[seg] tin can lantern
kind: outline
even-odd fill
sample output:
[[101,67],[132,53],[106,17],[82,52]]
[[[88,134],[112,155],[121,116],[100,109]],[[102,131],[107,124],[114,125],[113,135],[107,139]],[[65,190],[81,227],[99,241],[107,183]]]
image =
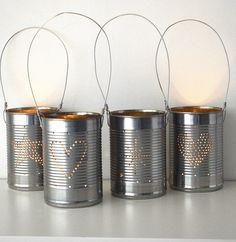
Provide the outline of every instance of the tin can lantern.
[[230,81],[230,68],[228,55],[222,39],[216,30],[206,23],[205,22],[193,19],[186,19],[177,22],[169,26],[164,32],[163,37],[169,29],[177,24],[189,21],[200,23],[210,28],[218,37],[223,47],[226,56],[228,72],[228,84],[224,103],[224,107],[194,106],[172,107],[169,111],[169,124],[170,174],[170,186],[174,189],[189,192],[205,192],[218,190],[223,187],[223,125],[225,117],[227,98]]
[[111,160],[111,185],[112,195],[124,198],[140,199],[157,197],[165,194],[166,190],[166,125],[165,112],[163,111],[149,110],[123,110],[110,112],[110,138]]
[[[2,61],[5,49],[11,40],[19,34],[27,30],[37,29],[37,27],[29,27],[21,30],[12,35],[5,44],[1,53],[0,64],[0,77],[2,90],[5,103],[5,112],[6,116],[5,120],[7,129],[7,146],[8,176],[8,184],[11,189],[30,191],[43,189],[43,165],[42,142],[42,131],[37,114],[37,109],[34,107],[8,108],[8,106],[2,80]],[[40,113],[52,113],[57,111],[57,108],[49,107],[39,107]],[[53,31],[43,28],[48,32],[52,34],[62,43],[62,41]]]
[[45,176],[45,191],[44,189],[46,203],[59,207],[81,207],[93,205],[102,201],[102,172],[101,149],[101,115],[98,113],[86,113],[80,112],[76,113],[66,112],[59,112],[61,113],[44,115],[43,120],[43,148],[44,152],[45,168],[44,172]]
[[[111,170],[111,189],[112,195],[122,198],[133,199],[145,199],[158,197],[164,195],[166,192],[166,112],[158,110],[146,110],[142,109],[132,110],[125,110],[109,111],[107,104],[107,99],[109,91],[108,87],[105,104],[105,109],[107,109],[108,117],[108,122],[110,129],[110,148]],[[143,16],[138,14],[123,14],[115,17],[106,22],[102,27],[103,29],[109,23],[114,20],[121,17],[130,16],[137,17],[143,19],[152,25],[161,37],[159,29],[150,20]],[[166,104],[166,99],[161,85],[159,81],[160,88]],[[96,42],[95,44],[95,51],[96,49]],[[168,52],[166,48],[167,54],[168,56]]]
[[[7,141],[8,159],[8,183],[9,187],[14,189],[21,190],[43,190],[43,166],[42,143],[42,131],[37,114],[36,107],[26,107],[24,108],[11,108],[6,110]],[[56,112],[56,108],[42,107],[40,109],[42,113],[47,113]]]
[[193,191],[197,192],[206,191],[213,191],[222,188],[223,184],[223,109],[218,107],[194,106],[187,107],[174,107],[170,109],[170,125],[169,129],[170,135],[170,162],[171,176],[170,183],[172,188],[185,191]]
[[[44,179],[44,197],[47,204],[57,207],[70,208],[91,206],[101,202],[103,194],[102,185],[102,165],[101,142],[101,132],[103,116],[101,114],[93,112],[59,112],[52,114],[46,114],[38,116],[42,122],[43,136]],[[51,20],[63,14],[74,14],[90,20],[97,25],[100,30],[100,25],[94,20],[87,16],[77,13],[70,13],[64,12],[54,16]],[[36,106],[38,106],[32,87],[29,72],[28,73],[29,82]],[[31,47],[30,45],[28,56],[28,64],[29,60]],[[31,43],[32,44],[37,34],[37,32]],[[41,114],[39,109],[39,114]]]

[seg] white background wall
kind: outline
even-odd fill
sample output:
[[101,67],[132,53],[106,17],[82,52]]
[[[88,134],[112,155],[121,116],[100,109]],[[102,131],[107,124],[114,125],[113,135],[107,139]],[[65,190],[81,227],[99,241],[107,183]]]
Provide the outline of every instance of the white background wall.
[[[1,49],[8,38],[19,29],[30,26],[40,26],[48,19],[57,13],[64,11],[70,11],[79,12],[90,16],[102,24],[109,19],[119,14],[128,12],[143,14],[155,23],[163,32],[168,25],[184,18],[195,18],[208,22],[219,32],[224,41],[230,57],[232,80],[229,94],[227,118],[225,122],[225,179],[236,179],[236,163],[235,159],[236,135],[236,68],[236,0],[121,0],[117,1],[113,0],[40,0],[0,0],[0,45]],[[166,35],[171,61],[171,71],[173,84],[171,90],[171,106],[176,105],[203,104],[222,105],[226,89],[227,73],[226,62],[223,50],[216,36],[204,26],[192,23],[187,23],[176,26]],[[124,17],[109,24],[106,29],[111,41],[113,60],[113,73],[111,90],[108,101],[111,110],[133,108],[163,109],[163,99],[157,85],[154,66],[155,48],[159,38],[153,27],[143,20],[133,17]],[[94,72],[93,53],[93,45],[98,29],[94,24],[80,17],[72,16],[63,16],[52,21],[46,26],[57,32],[64,40],[68,48],[70,59],[69,83],[64,105],[65,110],[101,111],[103,101],[96,83]],[[58,104],[62,91],[65,69],[65,53],[56,39],[47,33],[40,33],[33,46],[31,58],[31,72],[33,85],[36,90],[36,95],[40,105],[54,106]],[[33,105],[26,74],[26,61],[27,49],[34,32],[30,31],[21,35],[10,43],[5,53],[2,67],[3,73],[3,78],[9,103],[9,107]],[[108,57],[105,39],[101,36],[98,46],[98,58],[99,76],[104,89],[107,85],[108,69]],[[0,117],[0,177],[6,177],[6,135],[4,121]],[[109,177],[109,147],[108,128],[105,123],[103,133],[103,157],[104,177]],[[159,60],[159,68],[165,90],[167,86],[166,71],[166,60],[165,55],[161,54]],[[3,113],[3,98],[1,94],[0,99],[0,113]]]

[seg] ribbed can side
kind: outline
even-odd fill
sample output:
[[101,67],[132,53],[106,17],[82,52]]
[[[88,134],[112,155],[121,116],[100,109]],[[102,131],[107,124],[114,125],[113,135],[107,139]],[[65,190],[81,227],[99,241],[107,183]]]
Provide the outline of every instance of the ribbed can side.
[[43,168],[42,145],[42,131],[40,125],[7,125],[7,137],[8,171],[8,183],[10,187],[15,189],[22,190],[39,190],[43,189]]
[[[75,126],[71,125],[65,125],[66,132],[53,131],[50,125],[50,121],[45,121],[49,123],[43,127],[44,154],[44,162],[45,160],[44,173],[45,201],[51,205],[61,207],[81,207],[95,204],[101,201],[102,197],[102,169],[101,146],[101,127],[93,130],[75,131],[78,124],[74,123]],[[68,121],[60,121],[65,123]]]
[[133,199],[150,198],[160,196],[164,194],[166,189],[166,137],[165,128],[160,128],[158,129],[123,130],[118,130],[110,129],[111,159],[111,175],[112,191],[113,195],[125,198],[135,198]]
[[216,124],[202,125],[177,125],[170,121],[169,133],[170,147],[170,183],[172,188],[185,191],[199,192],[204,191],[211,191],[220,189],[223,185],[223,122],[217,122]]

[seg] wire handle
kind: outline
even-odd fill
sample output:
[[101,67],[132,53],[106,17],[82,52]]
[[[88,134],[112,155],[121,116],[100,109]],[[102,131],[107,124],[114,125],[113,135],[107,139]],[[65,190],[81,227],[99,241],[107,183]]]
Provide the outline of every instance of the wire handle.
[[[86,15],[75,12],[60,12],[52,17],[43,24],[34,35],[29,47],[27,61],[27,67],[28,79],[32,94],[35,104],[35,105],[37,109],[37,113],[40,120],[41,125],[42,125],[42,121],[41,119],[39,107],[36,99],[35,96],[32,85],[29,68],[30,58],[31,49],[34,41],[39,32],[51,21],[56,18],[63,15],[76,15],[87,19],[91,21],[97,25],[99,28],[101,33],[102,30],[107,40],[109,50],[110,66],[109,83],[110,83],[112,67],[111,51],[110,44],[108,37],[106,33],[102,28],[99,23],[92,18]],[[64,97],[66,92],[67,84],[67,79],[66,81],[62,99],[59,110],[62,108],[63,104]],[[99,87],[102,96],[105,102],[105,94],[104,94],[102,89],[100,88]],[[104,116],[104,109],[102,109],[102,113]],[[103,122],[103,116],[102,118],[102,124]],[[68,59],[68,54],[67,57]]]
[[[226,49],[225,45],[221,36],[220,35],[212,26],[205,22],[201,20],[195,19],[182,19],[184,20],[180,20],[168,26],[164,32],[162,36],[162,38],[159,42],[158,46],[157,47],[155,59],[155,65],[157,74],[158,76],[157,59],[159,50],[161,42],[164,41],[164,37],[165,35],[168,31],[170,29],[174,26],[181,23],[188,22],[196,22],[204,25],[211,29],[217,36],[221,43],[223,47],[224,52],[226,57],[228,72],[228,77],[226,93],[225,95],[223,107],[223,120],[225,120],[226,114],[227,102],[229,89],[231,78],[231,72],[229,58],[228,53]],[[171,82],[169,78],[168,88],[167,98],[167,102],[169,103],[169,99],[170,87]],[[170,67],[169,69],[169,76],[170,78]]]
[[[102,88],[99,80],[97,71],[96,50],[97,44],[100,34],[109,23],[119,18],[127,16],[132,16],[141,18],[145,20],[152,25],[161,37],[161,41],[162,41],[162,39],[164,44],[167,55],[168,66],[168,70],[170,69],[169,66],[169,56],[167,47],[164,40],[163,40],[161,32],[160,31],[158,28],[151,20],[144,16],[139,14],[133,13],[124,13],[126,14],[121,14],[114,17],[109,20],[102,25],[102,27],[97,36],[94,47],[94,55],[95,69],[96,79],[100,90],[102,90]],[[107,102],[108,97],[109,95],[111,83],[111,79],[110,78],[108,85],[108,86],[104,100],[105,100],[104,107],[104,111],[102,111],[107,113],[107,119],[109,116],[109,108]],[[168,101],[165,94],[161,83],[160,80],[158,71],[156,71],[156,75],[161,92],[163,96],[165,106],[165,110],[168,110]],[[170,75],[168,78],[168,83],[170,80]],[[108,126],[109,124],[109,119],[108,121]],[[156,65],[155,68],[156,70]]]
[[[38,29],[41,27],[37,27],[33,26],[31,27],[27,27],[20,30],[14,33],[6,42],[2,50],[0,57],[0,78],[1,88],[4,100],[4,105],[3,118],[5,123],[6,123],[6,119],[5,115],[6,111],[8,108],[8,102],[6,96],[4,87],[3,83],[2,74],[2,62],[6,47],[8,46],[9,42],[13,39],[19,34],[26,31],[34,29]],[[68,53],[64,43],[61,39],[56,33],[51,30],[47,28],[41,28],[44,30],[54,35],[62,44],[65,50],[67,56],[68,58]],[[67,57],[67,65],[66,78],[66,82],[68,77],[69,60]]]

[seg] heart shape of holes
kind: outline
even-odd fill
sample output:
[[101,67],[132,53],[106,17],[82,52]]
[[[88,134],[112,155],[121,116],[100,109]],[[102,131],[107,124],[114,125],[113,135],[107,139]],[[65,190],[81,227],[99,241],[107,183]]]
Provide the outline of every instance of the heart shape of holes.
[[179,134],[177,138],[177,142],[179,151],[182,156],[190,163],[195,167],[200,165],[208,155],[212,147],[212,142],[210,138],[208,133],[201,133],[199,139],[195,140],[188,134]]
[[77,139],[79,140],[75,140],[69,147],[64,146],[61,141],[51,141],[50,144],[50,151],[53,158],[54,156],[54,160],[56,160],[56,147],[54,146],[58,145],[62,146],[64,150],[64,154],[68,157],[71,157],[72,153],[75,152],[76,152],[76,147],[80,148],[82,150],[78,153],[80,153],[80,157],[79,158],[75,163],[74,167],[73,168],[69,173],[65,173],[65,177],[66,175],[67,179],[71,179],[78,170],[79,168],[82,164],[87,158],[87,149],[88,149],[86,140],[81,139],[83,140]]

